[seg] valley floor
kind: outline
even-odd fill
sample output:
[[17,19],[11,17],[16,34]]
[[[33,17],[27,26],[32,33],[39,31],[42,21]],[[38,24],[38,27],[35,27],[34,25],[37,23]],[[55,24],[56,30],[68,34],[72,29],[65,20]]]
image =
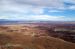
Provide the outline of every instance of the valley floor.
[[66,39],[60,37],[62,37],[61,33],[60,35],[58,35],[52,32],[54,32],[52,29],[54,28],[45,27],[45,26],[31,25],[1,25],[0,28],[0,49],[75,49],[75,43],[68,40],[64,40]]

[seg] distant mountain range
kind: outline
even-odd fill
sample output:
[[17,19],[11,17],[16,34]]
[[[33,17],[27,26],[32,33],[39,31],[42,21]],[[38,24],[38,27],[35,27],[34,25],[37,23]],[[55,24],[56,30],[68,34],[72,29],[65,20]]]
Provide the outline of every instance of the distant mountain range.
[[59,24],[75,24],[75,21],[42,21],[34,20],[36,21],[30,20],[12,20],[4,19],[0,19],[0,25],[3,24],[19,24],[32,23],[46,23]]

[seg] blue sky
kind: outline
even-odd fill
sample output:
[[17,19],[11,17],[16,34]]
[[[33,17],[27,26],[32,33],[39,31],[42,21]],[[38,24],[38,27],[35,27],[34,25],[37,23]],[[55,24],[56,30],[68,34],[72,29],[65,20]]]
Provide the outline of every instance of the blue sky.
[[39,20],[54,21],[75,21],[75,0],[0,0],[0,19],[16,20]]

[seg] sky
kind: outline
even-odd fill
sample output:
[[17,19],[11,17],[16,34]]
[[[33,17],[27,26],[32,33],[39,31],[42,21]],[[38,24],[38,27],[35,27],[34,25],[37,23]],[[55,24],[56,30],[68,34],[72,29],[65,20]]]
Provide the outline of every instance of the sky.
[[75,21],[75,0],[0,0],[0,19],[16,20],[35,20],[50,21]]

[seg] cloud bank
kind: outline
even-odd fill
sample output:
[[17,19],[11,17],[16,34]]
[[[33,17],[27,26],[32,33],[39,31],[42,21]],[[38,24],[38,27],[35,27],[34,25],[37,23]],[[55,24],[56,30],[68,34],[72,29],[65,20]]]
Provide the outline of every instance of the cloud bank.
[[[63,15],[59,16],[54,16],[46,14],[45,10],[46,12],[46,9],[49,9],[49,11],[47,12],[52,13],[56,13],[54,12],[58,13],[56,12],[62,12],[67,9],[71,10],[75,10],[75,0],[69,0],[71,1],[67,0],[0,0],[0,11],[1,15],[0,13],[0,19],[7,19],[5,18],[10,19],[16,19],[14,18],[19,19],[26,19],[30,20],[28,19],[41,20],[64,20],[65,16],[64,17],[60,17]],[[64,4],[67,3],[69,4]],[[70,4],[72,5],[67,5]],[[33,15],[33,16],[32,17],[32,15]]]

